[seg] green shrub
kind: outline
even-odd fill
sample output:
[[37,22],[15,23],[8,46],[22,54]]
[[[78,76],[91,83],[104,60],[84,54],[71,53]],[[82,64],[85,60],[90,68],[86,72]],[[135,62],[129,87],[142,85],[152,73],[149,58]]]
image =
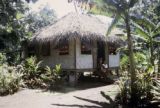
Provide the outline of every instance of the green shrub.
[[154,81],[154,85],[152,87],[151,93],[152,93],[154,97],[153,96],[152,103],[158,105],[160,108],[160,81],[158,80],[154,80],[153,83]]
[[[149,60],[148,56],[144,55],[146,54],[141,52],[136,52],[135,54],[134,52],[134,57],[136,68],[136,69],[141,71],[142,69],[144,72],[145,67],[146,69],[149,63],[148,60]],[[120,69],[123,75],[123,72],[127,72],[129,68],[129,57],[125,54],[123,54],[121,58],[120,65]]]
[[122,71],[127,71],[128,70],[129,62],[128,56],[124,54],[121,59],[120,63],[120,67]]
[[7,65],[3,65],[1,66],[0,67],[0,95],[3,95],[12,94],[19,90],[20,86],[23,84],[22,79],[22,74],[16,71],[18,70],[14,67],[10,67]]
[[6,61],[6,56],[4,54],[0,53],[0,65],[1,67],[3,63],[4,64]]
[[52,86],[55,86],[59,81],[60,83],[60,81],[61,65],[56,65],[55,69],[52,69],[49,67],[47,65],[45,69],[39,67],[39,66],[41,62],[36,63],[36,59],[35,57],[31,57],[27,59],[26,59],[24,63],[22,65],[22,70],[21,68],[23,75],[23,79],[26,86],[30,88],[46,88],[46,89]]
[[123,104],[128,104],[130,100],[130,95],[131,91],[130,86],[130,81],[127,75],[125,76],[120,78],[119,81],[119,91],[120,91],[117,96],[116,99],[117,102]]
[[23,64],[22,62],[22,70],[21,68],[23,75],[23,79],[26,86],[30,88],[37,88],[42,86],[43,85],[43,81],[41,79],[41,75],[40,77],[41,73],[41,72],[39,68],[39,64],[42,62],[39,62],[37,63],[36,57],[29,57],[31,58],[27,58],[24,62]]
[[48,83],[49,81],[49,86],[52,87],[58,87],[58,86],[61,82],[62,81],[60,76],[61,74],[61,65],[59,65],[61,64],[57,65],[56,64],[55,69],[51,69],[50,67],[46,66],[45,71],[46,69],[46,73],[47,74],[43,75],[43,80]]
[[[136,88],[136,100],[135,98],[137,105],[136,103],[136,107],[142,107],[150,105],[150,102],[153,98],[153,94],[151,93],[153,84],[153,67],[151,66],[147,66],[147,68],[142,68],[142,70],[137,70],[137,75],[135,84]],[[127,72],[126,76],[124,76],[119,80],[119,84],[120,92],[117,97],[117,100],[119,103],[127,105],[132,104],[131,99],[131,83],[130,79],[127,74],[128,74]]]

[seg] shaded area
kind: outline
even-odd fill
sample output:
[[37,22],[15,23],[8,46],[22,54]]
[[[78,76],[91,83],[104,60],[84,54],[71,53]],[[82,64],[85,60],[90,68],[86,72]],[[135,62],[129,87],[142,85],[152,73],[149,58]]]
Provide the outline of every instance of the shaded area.
[[117,105],[116,104],[112,98],[104,93],[104,92],[101,91],[101,95],[106,99],[106,102],[101,102],[89,99],[75,96],[73,96],[77,99],[88,102],[96,105],[86,105],[72,104],[69,105],[65,104],[53,104],[51,105],[57,106],[72,107],[87,108],[116,108],[119,106]]
[[109,83],[102,81],[103,80],[96,77],[89,76],[85,76],[85,77],[80,78],[77,83],[76,86],[70,86],[68,83],[64,84],[60,84],[58,85],[60,86],[55,88],[57,89],[51,88],[47,90],[44,90],[44,92],[48,91],[51,92],[55,92],[66,93],[75,91],[80,90],[84,90],[94,88],[101,87],[112,84],[114,83]]
[[74,104],[70,105],[60,104],[53,104],[51,105],[58,106],[69,107],[73,107],[86,108],[101,108],[103,107],[94,106],[84,105]]

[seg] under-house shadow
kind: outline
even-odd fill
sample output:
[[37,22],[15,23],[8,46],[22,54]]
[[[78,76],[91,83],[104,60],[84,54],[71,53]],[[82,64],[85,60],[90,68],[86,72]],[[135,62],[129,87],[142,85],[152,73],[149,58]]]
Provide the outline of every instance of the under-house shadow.
[[60,86],[58,89],[56,88],[57,89],[51,88],[47,90],[44,90],[44,92],[47,91],[51,92],[55,92],[66,93],[79,90],[84,90],[94,88],[106,86],[114,83],[107,83],[102,81],[98,78],[89,76],[85,76],[87,77],[84,77],[80,79],[79,80],[76,85],[77,86],[71,86],[67,84],[68,85],[60,85]]

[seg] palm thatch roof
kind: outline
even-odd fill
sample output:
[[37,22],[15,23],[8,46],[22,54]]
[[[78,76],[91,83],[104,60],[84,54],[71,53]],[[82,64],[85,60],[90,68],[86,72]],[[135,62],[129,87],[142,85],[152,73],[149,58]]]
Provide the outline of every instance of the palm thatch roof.
[[121,39],[115,35],[118,33],[123,32],[117,29],[113,30],[110,35],[106,38],[106,34],[107,30],[110,25],[111,24],[105,24],[98,18],[92,15],[87,14],[69,13],[69,14],[63,17],[55,23],[45,27],[36,33],[35,34],[31,40],[31,42],[35,43],[36,42],[41,43],[50,41],[56,44],[62,42],[63,40],[67,40],[79,38],[82,40],[90,40],[88,41],[97,40],[106,41],[108,42],[117,43],[121,42]]

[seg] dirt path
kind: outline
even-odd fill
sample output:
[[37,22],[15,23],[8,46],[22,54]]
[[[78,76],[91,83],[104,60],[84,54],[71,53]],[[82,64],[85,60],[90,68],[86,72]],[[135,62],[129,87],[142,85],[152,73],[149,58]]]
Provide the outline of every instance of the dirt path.
[[116,93],[117,93],[118,87],[117,85],[111,84],[113,85],[95,87],[81,90],[77,90],[73,91],[71,90],[75,88],[67,88],[72,91],[70,92],[64,93],[60,93],[56,92],[56,93],[47,92],[43,92],[40,90],[32,90],[26,89],[22,90],[17,93],[16,94],[3,97],[0,97],[0,108],[108,108],[112,105],[108,104],[108,102],[100,93],[100,91],[103,91],[112,98],[114,98]]

